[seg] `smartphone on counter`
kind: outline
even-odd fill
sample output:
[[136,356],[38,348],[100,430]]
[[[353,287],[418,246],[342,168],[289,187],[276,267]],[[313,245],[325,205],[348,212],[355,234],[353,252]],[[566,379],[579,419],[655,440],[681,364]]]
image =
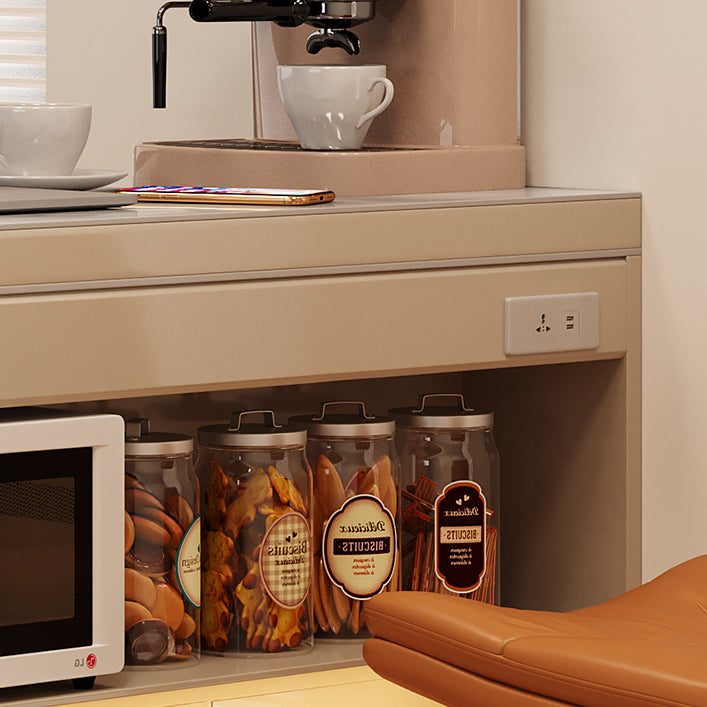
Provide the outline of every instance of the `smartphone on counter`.
[[336,195],[332,190],[242,188],[234,187],[204,187],[152,185],[117,189],[116,192],[136,194],[139,201],[181,203],[239,204],[244,205],[275,205],[296,206],[325,203],[333,201]]

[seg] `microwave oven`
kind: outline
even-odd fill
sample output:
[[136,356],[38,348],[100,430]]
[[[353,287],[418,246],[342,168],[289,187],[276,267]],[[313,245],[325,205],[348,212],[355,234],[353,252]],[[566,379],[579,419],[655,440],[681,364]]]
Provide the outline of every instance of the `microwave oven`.
[[85,415],[43,408],[0,409],[0,614],[0,688],[67,679],[72,679],[75,688],[91,688],[97,675],[116,673],[123,669],[124,593],[124,421],[120,416],[105,414]]

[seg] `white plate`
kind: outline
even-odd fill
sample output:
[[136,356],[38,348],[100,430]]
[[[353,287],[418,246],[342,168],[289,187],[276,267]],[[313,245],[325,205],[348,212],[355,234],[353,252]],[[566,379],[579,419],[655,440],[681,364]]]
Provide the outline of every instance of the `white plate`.
[[125,177],[128,173],[109,170],[76,169],[72,175],[48,176],[30,176],[0,175],[0,186],[7,186],[54,189],[85,190],[101,187],[117,181]]

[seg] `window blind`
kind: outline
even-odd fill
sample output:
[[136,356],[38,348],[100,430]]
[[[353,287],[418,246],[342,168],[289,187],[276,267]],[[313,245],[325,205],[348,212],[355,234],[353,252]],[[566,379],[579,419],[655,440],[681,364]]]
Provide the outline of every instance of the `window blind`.
[[46,0],[0,0],[0,101],[44,101],[46,97]]

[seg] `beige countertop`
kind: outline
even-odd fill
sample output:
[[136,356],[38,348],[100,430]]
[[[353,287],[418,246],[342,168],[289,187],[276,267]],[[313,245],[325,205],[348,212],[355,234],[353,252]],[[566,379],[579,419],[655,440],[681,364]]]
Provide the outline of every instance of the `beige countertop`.
[[634,192],[529,187],[524,189],[512,190],[357,197],[339,197],[327,204],[295,207],[273,206],[197,206],[144,204],[91,211],[55,212],[0,215],[0,230],[53,228],[161,222],[313,215],[344,213],[463,207],[518,204],[549,203],[553,202],[635,198],[641,196]]

